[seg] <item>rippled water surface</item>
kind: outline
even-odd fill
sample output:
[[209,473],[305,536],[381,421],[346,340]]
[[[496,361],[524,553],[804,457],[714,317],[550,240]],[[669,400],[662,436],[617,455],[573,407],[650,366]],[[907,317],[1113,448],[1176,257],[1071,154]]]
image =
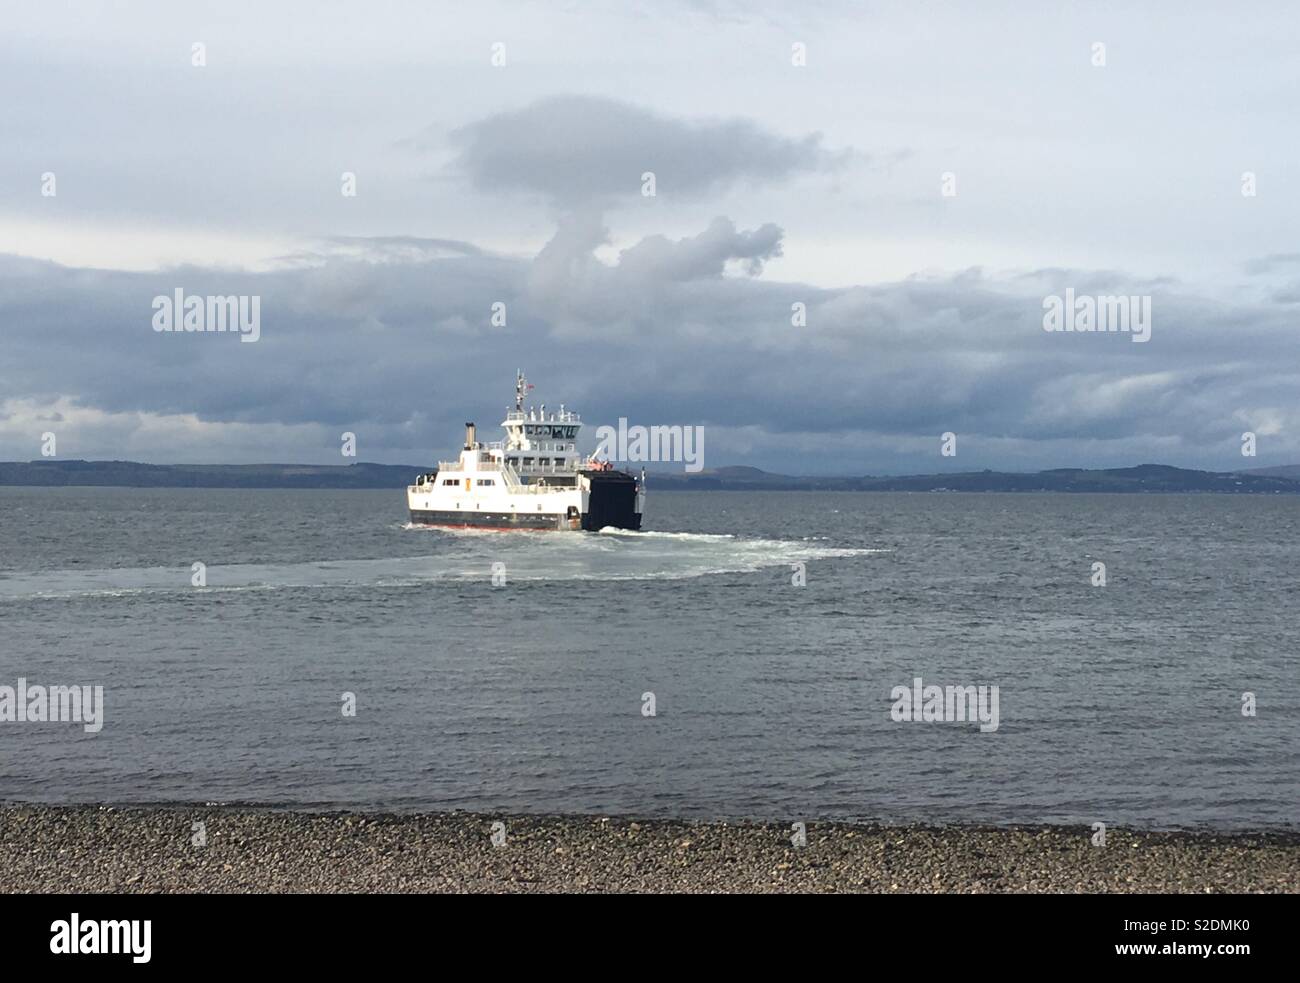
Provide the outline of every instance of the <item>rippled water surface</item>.
[[[0,684],[103,684],[106,724],[97,735],[67,724],[0,722],[0,799],[57,802],[254,802],[278,805],[622,813],[700,817],[847,818],[949,822],[1094,822],[1155,826],[1278,827],[1300,823],[1300,674],[1296,654],[1299,499],[1283,497],[756,493],[653,493],[645,534],[456,533],[408,526],[401,492],[0,488]],[[961,723],[891,721],[890,690],[919,676],[933,683],[998,685],[1001,726],[991,734]],[[1094,561],[1107,564],[1107,586],[1090,584]],[[206,563],[206,587],[191,586],[193,562]],[[1256,694],[1258,716],[1241,715],[1244,692]],[[341,714],[342,693],[356,694],[356,717]],[[643,716],[643,693],[654,693],[656,716]],[[504,564],[505,585],[492,585],[493,564]],[[792,585],[802,563],[807,586]]]

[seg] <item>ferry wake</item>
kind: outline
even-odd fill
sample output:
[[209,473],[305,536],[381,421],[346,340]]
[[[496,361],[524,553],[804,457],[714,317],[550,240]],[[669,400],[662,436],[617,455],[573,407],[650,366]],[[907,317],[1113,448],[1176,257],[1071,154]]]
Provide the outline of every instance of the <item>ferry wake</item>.
[[645,469],[639,478],[614,468],[610,462],[581,456],[576,450],[581,417],[563,407],[548,414],[545,406],[524,408],[525,395],[533,388],[520,370],[516,379],[515,405],[502,422],[506,440],[488,443],[477,441],[475,423],[467,422],[465,442],[457,462],[439,462],[438,470],[421,475],[406,490],[412,524],[498,529],[561,530],[640,529],[645,498]]

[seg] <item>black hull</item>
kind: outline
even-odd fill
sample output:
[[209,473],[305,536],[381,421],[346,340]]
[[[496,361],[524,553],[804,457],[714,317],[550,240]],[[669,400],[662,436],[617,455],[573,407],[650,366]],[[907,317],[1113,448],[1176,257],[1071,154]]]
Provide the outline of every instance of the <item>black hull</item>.
[[620,471],[583,471],[591,486],[587,513],[582,516],[582,526],[584,530],[597,531],[606,527],[634,530],[641,529],[641,515],[636,510],[637,482],[631,475]]

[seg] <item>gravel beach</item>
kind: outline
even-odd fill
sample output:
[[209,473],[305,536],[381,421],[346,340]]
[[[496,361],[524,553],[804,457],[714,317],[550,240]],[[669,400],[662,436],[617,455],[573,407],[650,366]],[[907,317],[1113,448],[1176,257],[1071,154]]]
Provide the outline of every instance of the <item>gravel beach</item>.
[[[1108,831],[1105,846],[1093,846],[1091,829],[1067,827],[1009,828],[888,826],[808,823],[805,846],[792,846],[789,825],[753,823],[700,823],[591,817],[509,817],[460,813],[416,815],[319,814],[208,807],[182,808],[51,807],[14,805],[0,807],[0,892],[925,892],[1118,892],[1227,893],[1300,891],[1300,834],[1216,834]],[[492,842],[496,823],[504,824],[504,844]]]

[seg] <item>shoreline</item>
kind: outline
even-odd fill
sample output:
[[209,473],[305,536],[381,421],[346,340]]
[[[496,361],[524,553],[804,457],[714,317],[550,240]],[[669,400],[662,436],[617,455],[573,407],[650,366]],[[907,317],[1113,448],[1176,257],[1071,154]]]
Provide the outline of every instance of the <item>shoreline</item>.
[[791,824],[764,822],[713,822],[576,815],[511,815],[468,813],[299,812],[243,806],[55,806],[0,804],[0,893],[173,893],[206,892],[695,893],[1300,893],[1300,832],[1163,832],[1108,828],[1104,846],[1094,846],[1091,828],[1061,826],[936,826],[806,822],[806,845],[794,846]]

